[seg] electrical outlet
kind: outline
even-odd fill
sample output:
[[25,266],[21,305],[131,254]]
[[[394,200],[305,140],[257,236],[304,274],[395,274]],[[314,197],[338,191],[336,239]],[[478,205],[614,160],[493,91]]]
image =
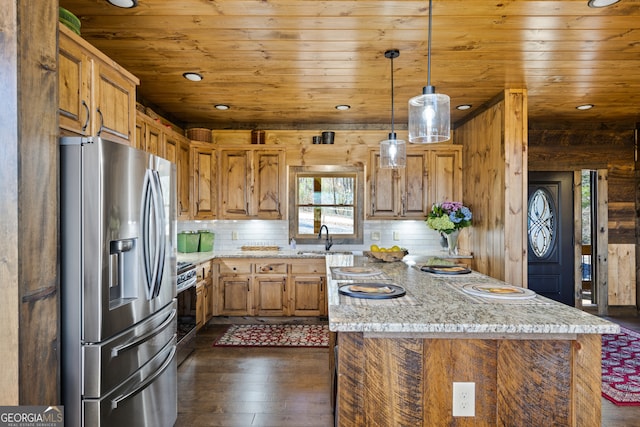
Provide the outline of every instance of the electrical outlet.
[[231,235],[231,239],[234,240],[238,240],[238,235],[237,231],[232,231]]
[[393,234],[393,240],[395,241],[399,241],[400,239],[400,232],[398,231],[394,231]]
[[453,417],[475,417],[475,383],[471,382],[453,382]]
[[380,241],[381,236],[380,233],[380,232],[375,231],[371,233],[371,240],[374,241]]

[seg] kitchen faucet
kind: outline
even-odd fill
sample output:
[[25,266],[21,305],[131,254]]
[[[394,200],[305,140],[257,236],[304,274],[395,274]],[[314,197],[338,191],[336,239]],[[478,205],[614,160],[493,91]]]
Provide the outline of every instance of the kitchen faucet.
[[326,250],[328,251],[331,247],[333,243],[332,241],[332,237],[330,237],[328,228],[326,225],[322,225],[320,229],[320,231],[318,235],[318,239],[321,239],[322,234],[322,230],[324,229],[326,230],[326,234],[325,249]]

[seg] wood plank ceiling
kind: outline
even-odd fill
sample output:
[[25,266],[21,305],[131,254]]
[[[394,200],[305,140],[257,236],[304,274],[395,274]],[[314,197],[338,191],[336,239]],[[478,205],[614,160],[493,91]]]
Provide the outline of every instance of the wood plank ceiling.
[[[339,128],[389,128],[391,113],[390,61],[383,56],[386,49],[400,49],[400,56],[394,60],[396,128],[406,127],[408,98],[420,94],[427,81],[428,1],[398,0],[139,0],[136,8],[124,9],[109,5],[106,0],[60,0],[60,5],[74,13],[82,20],[82,36],[141,79],[138,96],[185,126],[240,129],[288,127],[300,128],[330,125]],[[463,120],[506,88],[527,88],[530,123],[540,125],[633,128],[640,119],[640,0],[625,0],[606,8],[589,8],[586,0],[499,0],[434,0],[433,9],[431,81],[438,92],[451,96],[452,123]],[[182,78],[183,72],[200,72],[205,79],[197,83]],[[596,105],[589,111],[578,111],[576,106],[588,103]],[[348,112],[335,110],[337,104],[350,104]],[[216,103],[231,106],[226,112],[214,109]],[[457,111],[456,105],[472,104],[471,110]]]

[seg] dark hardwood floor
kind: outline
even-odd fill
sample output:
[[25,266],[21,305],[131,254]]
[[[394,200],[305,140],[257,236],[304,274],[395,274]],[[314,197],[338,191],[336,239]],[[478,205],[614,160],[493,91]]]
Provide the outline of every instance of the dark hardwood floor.
[[[198,332],[196,351],[178,368],[178,427],[220,426],[229,427],[333,427],[333,416],[330,399],[330,378],[327,348],[253,348],[213,347],[211,343],[226,330],[226,322],[237,323],[283,321],[279,319],[254,318],[250,319],[214,319]],[[640,407],[618,407],[602,397],[602,427],[640,427]],[[640,317],[609,317],[608,319],[629,328],[640,332]],[[292,322],[309,321],[304,319],[293,319]]]

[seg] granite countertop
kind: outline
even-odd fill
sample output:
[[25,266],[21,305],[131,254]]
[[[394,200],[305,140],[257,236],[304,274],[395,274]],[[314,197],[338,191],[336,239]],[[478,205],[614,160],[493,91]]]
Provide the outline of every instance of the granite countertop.
[[[461,286],[472,283],[505,285],[505,283],[476,272],[457,275],[434,274],[421,271],[420,267],[429,260],[416,257],[399,262],[386,263],[371,261],[367,257],[348,255],[332,255],[326,257],[327,267],[329,324],[330,330],[338,332],[364,332],[370,336],[407,335],[461,337],[487,337],[517,339],[525,339],[543,336],[569,339],[578,334],[602,334],[619,332],[619,325],[593,315],[537,295],[534,299],[504,300],[474,297],[463,292]],[[380,300],[353,298],[338,293],[338,286],[362,281],[392,283],[405,287],[407,295],[400,298]],[[361,266],[380,270],[386,280],[376,280],[381,277],[350,277],[340,276],[338,270],[332,271],[332,267]]]
[[[325,258],[326,255],[338,254],[339,255],[362,255],[362,251],[354,251],[334,249],[329,252],[315,249],[306,249],[302,246],[297,249],[283,249],[271,251],[248,251],[239,249],[235,250],[216,250],[207,252],[177,253],[177,261],[190,262],[197,264],[217,258],[317,258]],[[450,256],[440,251],[413,251],[404,258],[408,261],[426,256],[443,256],[449,259],[458,259],[461,261],[469,260],[473,257],[469,255],[460,255]]]

